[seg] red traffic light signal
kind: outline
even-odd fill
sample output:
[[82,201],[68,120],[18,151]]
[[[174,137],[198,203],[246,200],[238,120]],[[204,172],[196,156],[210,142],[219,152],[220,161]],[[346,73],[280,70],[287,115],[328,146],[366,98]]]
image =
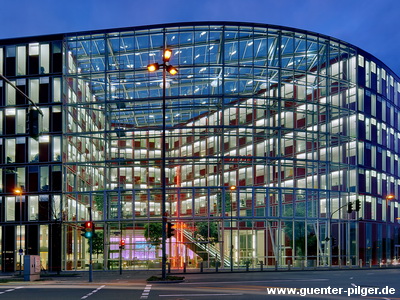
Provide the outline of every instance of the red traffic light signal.
[[83,231],[82,236],[84,236],[86,238],[92,238],[94,234],[94,223],[92,221],[88,221],[81,225],[83,226],[82,231]]
[[119,244],[119,248],[121,249],[125,249],[125,239],[121,239]]

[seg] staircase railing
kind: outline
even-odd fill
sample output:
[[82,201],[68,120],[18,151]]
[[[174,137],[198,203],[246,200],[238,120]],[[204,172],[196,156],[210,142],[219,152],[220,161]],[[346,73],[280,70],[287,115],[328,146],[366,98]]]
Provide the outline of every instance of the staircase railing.
[[[201,249],[206,252],[217,261],[221,261],[221,257],[219,249],[213,244],[203,239],[203,241],[200,241],[192,236],[192,232],[186,229],[183,229],[182,232],[186,239],[194,244]],[[230,267],[230,261],[228,258],[224,257],[224,266],[226,266]]]

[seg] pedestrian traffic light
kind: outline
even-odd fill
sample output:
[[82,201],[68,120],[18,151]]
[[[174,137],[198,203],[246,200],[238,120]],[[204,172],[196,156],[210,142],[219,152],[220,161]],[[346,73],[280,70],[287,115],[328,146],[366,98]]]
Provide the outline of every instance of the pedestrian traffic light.
[[348,202],[347,207],[347,213],[352,213],[353,211],[353,203],[352,202]]
[[174,225],[176,225],[169,222],[167,222],[167,238],[171,238],[173,235],[174,237],[175,231]]
[[359,211],[361,207],[361,204],[359,199],[358,198],[355,202],[355,211]]
[[39,110],[30,108],[32,109],[29,110],[29,116],[28,121],[29,127],[29,136],[36,140],[38,140],[41,131],[40,128],[40,118],[41,116]]
[[85,237],[86,238],[92,238],[94,234],[94,223],[90,221],[88,221],[82,224],[82,226],[84,228],[81,229],[83,233],[81,235]]
[[121,239],[119,245],[119,249],[122,249],[120,250],[125,249],[125,239]]

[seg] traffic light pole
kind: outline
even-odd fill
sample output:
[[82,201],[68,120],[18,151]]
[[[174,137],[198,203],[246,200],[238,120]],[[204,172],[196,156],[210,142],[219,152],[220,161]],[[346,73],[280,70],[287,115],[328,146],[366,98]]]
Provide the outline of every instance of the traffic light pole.
[[[92,262],[93,250],[93,234],[89,239],[89,245],[90,249],[89,250],[90,254],[89,261],[89,282],[93,282],[93,266]],[[90,206],[89,209],[89,215],[90,221],[93,227],[92,216],[92,211]],[[92,231],[94,230],[92,227]]]
[[[332,265],[332,245],[331,228],[333,215],[340,210],[345,207],[348,206],[348,210],[351,208],[352,211],[347,213],[351,213],[351,212],[356,211],[358,212],[360,208],[360,203],[358,199],[356,201],[356,209],[353,210],[352,206],[353,202],[349,202],[343,205],[331,213],[329,214],[328,223],[328,232],[327,239],[325,239],[329,246],[329,253],[328,260],[329,267],[333,266]],[[340,237],[339,239],[339,251],[340,249]],[[340,213],[339,215],[339,225],[340,223]],[[338,231],[340,235],[340,225]]]

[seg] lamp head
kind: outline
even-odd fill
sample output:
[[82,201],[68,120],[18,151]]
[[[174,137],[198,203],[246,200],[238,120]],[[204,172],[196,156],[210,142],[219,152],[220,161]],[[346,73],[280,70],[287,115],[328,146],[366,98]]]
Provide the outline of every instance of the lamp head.
[[152,63],[154,64],[149,64],[147,67],[147,68],[149,72],[153,72],[159,70],[159,66],[160,67],[158,63]]
[[169,61],[172,56],[172,50],[168,49],[165,49],[163,57],[163,61],[165,62],[169,62]]
[[170,65],[169,64],[166,68],[167,71],[172,75],[176,75],[178,72],[178,70],[174,67]]

